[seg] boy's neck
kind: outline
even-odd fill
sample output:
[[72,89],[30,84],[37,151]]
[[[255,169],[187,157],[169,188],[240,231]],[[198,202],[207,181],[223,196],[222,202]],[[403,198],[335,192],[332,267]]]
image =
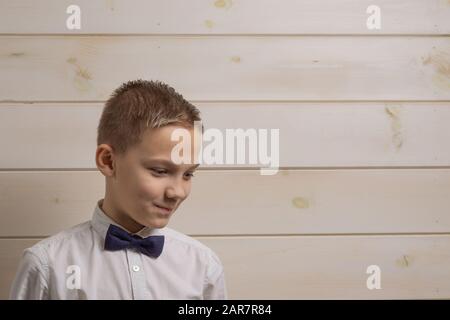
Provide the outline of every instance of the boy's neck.
[[116,210],[113,207],[106,197],[101,201],[99,206],[103,213],[116,223],[122,227],[128,232],[133,234],[138,232],[146,226],[141,225],[135,221],[125,214],[121,214]]

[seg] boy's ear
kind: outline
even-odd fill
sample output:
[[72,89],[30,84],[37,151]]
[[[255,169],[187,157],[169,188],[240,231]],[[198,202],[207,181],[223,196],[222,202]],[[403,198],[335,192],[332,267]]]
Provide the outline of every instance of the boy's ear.
[[107,144],[102,144],[97,147],[96,154],[96,164],[98,169],[106,176],[113,176],[114,174],[114,169],[115,165],[114,160],[114,152],[112,148]]

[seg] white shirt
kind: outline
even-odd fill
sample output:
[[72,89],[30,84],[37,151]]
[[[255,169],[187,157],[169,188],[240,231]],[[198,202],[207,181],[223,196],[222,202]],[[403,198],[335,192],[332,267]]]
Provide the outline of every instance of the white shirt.
[[92,220],[81,224],[43,240],[24,251],[10,294],[10,299],[227,299],[225,280],[223,267],[217,255],[209,248],[197,240],[167,227],[159,229],[144,228],[137,233],[142,237],[153,235],[165,235],[165,241],[161,255],[156,259],[143,254],[133,248],[116,251],[104,251],[104,241],[108,227],[112,224],[119,226],[99,208],[103,199],[98,201],[94,211]]

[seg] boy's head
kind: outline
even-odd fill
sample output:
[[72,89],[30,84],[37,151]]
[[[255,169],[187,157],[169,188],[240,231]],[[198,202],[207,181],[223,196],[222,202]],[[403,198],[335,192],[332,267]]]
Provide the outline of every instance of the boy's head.
[[191,138],[191,160],[197,151],[194,141],[194,121],[201,121],[199,110],[169,86],[157,81],[136,80],[128,82],[116,89],[105,105],[98,128],[96,163],[98,168],[106,178],[106,191],[102,209],[117,222],[132,232],[136,232],[144,226],[152,228],[163,228],[168,222],[170,217],[184,199],[189,195],[191,187],[191,176],[198,164],[192,162],[177,164],[171,159],[172,150],[180,142],[171,140],[172,131],[181,128],[188,130]]

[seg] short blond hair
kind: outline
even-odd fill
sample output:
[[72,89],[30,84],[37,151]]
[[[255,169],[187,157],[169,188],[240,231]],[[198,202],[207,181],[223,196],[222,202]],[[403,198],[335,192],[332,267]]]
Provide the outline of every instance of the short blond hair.
[[97,145],[105,143],[110,145],[117,154],[124,154],[128,149],[141,141],[143,132],[150,128],[157,128],[172,124],[176,124],[188,128],[193,127],[195,121],[201,121],[200,112],[195,106],[186,100],[170,86],[159,81],[150,81],[138,79],[124,83],[118,88],[113,93],[106,103],[103,110],[98,126]]

